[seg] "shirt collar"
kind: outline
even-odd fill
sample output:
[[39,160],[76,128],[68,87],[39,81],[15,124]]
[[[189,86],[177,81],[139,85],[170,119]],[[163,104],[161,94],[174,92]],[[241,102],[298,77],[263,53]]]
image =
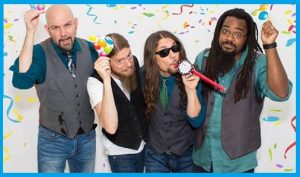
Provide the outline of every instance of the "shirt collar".
[[160,79],[161,82],[164,78],[166,80],[166,84],[167,83],[174,81],[175,81],[175,77],[176,76],[172,75],[168,77],[165,77],[160,75],[159,79]]

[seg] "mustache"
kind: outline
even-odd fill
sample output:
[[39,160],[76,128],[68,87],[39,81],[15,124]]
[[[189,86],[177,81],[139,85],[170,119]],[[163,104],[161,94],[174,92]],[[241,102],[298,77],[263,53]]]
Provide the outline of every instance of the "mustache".
[[70,40],[71,38],[72,37],[69,37],[61,39],[58,41],[61,42],[65,40]]
[[236,49],[236,45],[229,41],[226,41],[221,44],[224,45],[225,44],[234,46]]

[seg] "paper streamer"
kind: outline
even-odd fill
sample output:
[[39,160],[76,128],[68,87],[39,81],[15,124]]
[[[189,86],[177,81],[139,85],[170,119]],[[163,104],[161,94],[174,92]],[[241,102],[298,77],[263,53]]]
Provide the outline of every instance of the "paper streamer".
[[[287,156],[286,155],[289,150],[295,146],[296,146],[296,141],[295,141],[289,145],[286,149],[284,153],[284,159],[287,159]],[[294,116],[291,120],[291,125],[294,131],[295,133],[296,131],[296,126],[292,123],[296,120],[296,116]]]
[[179,15],[183,13],[183,7],[189,7],[190,8],[194,6],[193,4],[191,5],[181,5],[180,8],[180,12],[178,13],[171,13],[174,15]]
[[89,8],[87,14],[89,16],[94,17],[93,22],[96,24],[102,24],[99,22],[97,22],[98,17],[94,14],[90,13],[92,11],[93,7],[92,6],[87,4],[87,5]]
[[4,99],[8,99],[10,102],[6,111],[6,115],[9,120],[15,123],[20,123],[20,120],[16,120],[9,116],[11,111],[14,104],[13,100],[10,96],[4,95],[3,94]]

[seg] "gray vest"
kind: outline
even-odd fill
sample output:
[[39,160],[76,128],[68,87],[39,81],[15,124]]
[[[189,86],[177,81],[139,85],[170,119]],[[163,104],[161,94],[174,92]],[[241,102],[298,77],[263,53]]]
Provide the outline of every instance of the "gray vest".
[[171,152],[177,155],[181,155],[185,153],[187,149],[193,145],[193,131],[191,127],[186,119],[184,115],[184,111],[180,107],[180,94],[177,85],[175,85],[173,92],[168,104],[167,113],[163,109],[159,98],[156,104],[156,110],[151,117],[149,123],[149,142],[154,148],[154,149],[160,153],[167,152]]
[[80,126],[85,133],[88,133],[92,129],[94,121],[94,113],[91,107],[87,90],[87,80],[93,71],[93,64],[91,58],[90,50],[85,40],[79,39],[82,50],[81,52],[77,51],[77,56],[76,79],[73,78],[55,51],[49,38],[41,43],[46,56],[46,78],[44,83],[35,85],[40,102],[39,117],[41,125],[47,128],[63,135],[71,139],[74,138]]
[[[255,89],[256,81],[255,77],[255,73],[253,70],[252,76],[251,87],[246,99],[243,99],[234,104],[234,95],[236,82],[238,74],[242,69],[242,65],[237,71],[227,92],[223,101],[221,124],[221,142],[224,149],[230,159],[234,159],[242,156],[257,150],[261,145],[260,124],[259,119],[263,106],[264,98],[260,99],[257,95]],[[205,135],[205,130],[207,127],[211,114],[214,103],[214,93],[213,91],[208,95],[206,117],[205,121],[204,126],[196,131],[196,143],[195,148],[198,149],[202,145]]]

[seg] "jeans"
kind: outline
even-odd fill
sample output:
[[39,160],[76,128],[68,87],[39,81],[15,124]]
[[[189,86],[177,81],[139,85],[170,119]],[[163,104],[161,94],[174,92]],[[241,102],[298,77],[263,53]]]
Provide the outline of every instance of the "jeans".
[[144,172],[144,151],[139,152],[141,153],[135,154],[117,155],[108,155],[108,158],[112,173],[113,172]]
[[59,173],[63,173],[65,168],[66,161],[68,161],[69,167],[70,172],[84,172],[88,173],[90,172],[94,172],[95,160],[96,145],[95,130],[90,131],[88,134],[84,134],[76,135],[74,139],[70,139],[60,134],[39,125],[38,142],[38,172],[43,172],[50,173],[48,172]]
[[145,147],[145,162],[146,172],[192,172],[192,163],[193,165],[192,158],[192,147],[189,148],[184,154],[180,156],[170,153],[165,153],[159,154],[150,144],[146,144]]
[[[213,173],[213,169],[212,165],[210,171],[207,171],[202,168],[202,167],[197,165],[193,163],[193,172],[200,173]],[[244,172],[240,172],[243,173],[254,173],[254,169],[251,169]]]

